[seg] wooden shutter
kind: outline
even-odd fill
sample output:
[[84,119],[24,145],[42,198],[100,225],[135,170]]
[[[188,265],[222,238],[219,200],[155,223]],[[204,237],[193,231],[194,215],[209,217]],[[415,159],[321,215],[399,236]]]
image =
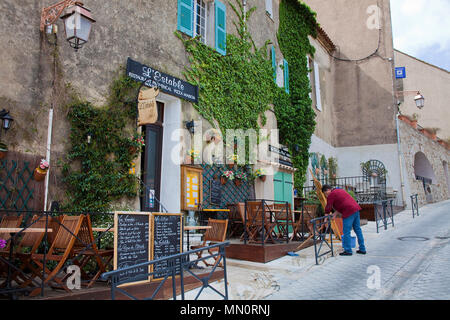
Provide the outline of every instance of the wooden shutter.
[[178,0],[178,7],[177,28],[178,30],[192,37],[193,37],[193,30],[194,26],[193,19],[193,1],[195,0]]
[[284,82],[285,90],[288,94],[289,92],[289,71],[288,62],[284,59],[283,58],[284,74]]
[[216,51],[223,55],[226,55],[226,7],[221,1],[215,0],[215,47]]

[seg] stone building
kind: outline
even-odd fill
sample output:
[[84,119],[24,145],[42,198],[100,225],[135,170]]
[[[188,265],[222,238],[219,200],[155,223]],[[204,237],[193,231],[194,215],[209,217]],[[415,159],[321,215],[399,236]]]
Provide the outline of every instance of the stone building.
[[[390,1],[346,0],[333,1],[307,0],[306,3],[316,12],[318,21],[334,46],[331,50],[321,42],[310,40],[316,49],[315,61],[311,66],[311,85],[317,124],[310,148],[311,156],[311,166],[321,178],[325,176],[319,159],[337,159],[337,177],[354,177],[363,175],[361,164],[373,160],[384,165],[387,172],[386,181],[387,191],[396,197],[395,204],[410,206],[410,195],[418,192],[421,205],[427,201],[440,201],[448,199],[448,152],[448,145],[428,139],[402,122],[397,127],[397,116],[399,109],[404,114],[418,113],[423,126],[439,127],[444,138],[448,128],[447,95],[449,90],[448,72],[393,49],[393,41],[390,8]],[[434,173],[431,180],[431,171],[427,171],[426,185],[421,176],[414,172],[415,156],[418,151],[423,152],[430,160]],[[426,98],[426,107],[422,110],[416,109],[413,95],[404,94],[408,90],[420,91]],[[395,67],[405,66],[409,72],[407,78],[401,80],[395,79]],[[308,180],[313,179],[308,171]],[[426,197],[431,192],[435,195]]]

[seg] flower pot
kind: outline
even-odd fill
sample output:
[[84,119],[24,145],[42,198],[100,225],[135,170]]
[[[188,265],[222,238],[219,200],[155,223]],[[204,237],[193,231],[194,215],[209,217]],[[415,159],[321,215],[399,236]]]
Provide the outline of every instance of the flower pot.
[[0,151],[0,159],[2,159],[6,157],[7,153],[7,151]]
[[34,170],[33,175],[33,179],[36,181],[40,181],[44,180],[47,173],[47,170],[43,170],[38,167]]
[[228,179],[227,178],[222,176],[221,178],[220,176],[220,180],[222,185],[226,184]]
[[264,183],[266,181],[266,177],[267,176],[263,175],[259,177]]
[[229,169],[233,169],[234,165],[234,163],[232,164],[227,164],[227,165]]
[[136,153],[137,151],[137,147],[131,146],[129,148],[129,153],[132,155]]
[[417,120],[411,120],[410,123],[411,126],[415,129],[417,129]]
[[242,181],[241,179],[236,179],[238,178],[234,179],[234,184],[239,187],[241,185]]

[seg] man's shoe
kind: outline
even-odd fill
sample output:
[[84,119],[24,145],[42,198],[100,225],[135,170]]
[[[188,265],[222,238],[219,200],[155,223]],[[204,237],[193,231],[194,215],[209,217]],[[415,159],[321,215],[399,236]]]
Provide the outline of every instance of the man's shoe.
[[356,253],[364,255],[366,254],[366,251],[363,251],[359,250],[357,251],[356,252]]
[[353,253],[349,252],[343,251],[345,252],[342,252],[338,255],[345,256],[352,256],[352,254]]

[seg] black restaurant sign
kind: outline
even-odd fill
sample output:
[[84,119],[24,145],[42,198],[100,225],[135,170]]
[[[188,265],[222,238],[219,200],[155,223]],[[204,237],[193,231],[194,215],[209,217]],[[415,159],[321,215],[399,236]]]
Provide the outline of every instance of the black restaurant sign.
[[128,57],[126,73],[129,77],[144,84],[149,87],[158,87],[162,92],[190,101],[196,103],[198,102],[198,87],[187,82],[142,64],[129,58]]

